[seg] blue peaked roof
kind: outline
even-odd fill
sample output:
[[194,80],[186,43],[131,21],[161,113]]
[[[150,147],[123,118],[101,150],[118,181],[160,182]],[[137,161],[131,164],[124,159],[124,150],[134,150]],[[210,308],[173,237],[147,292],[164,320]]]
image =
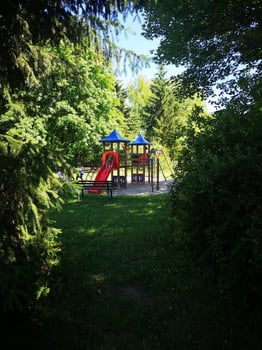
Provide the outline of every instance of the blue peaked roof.
[[101,142],[126,142],[126,143],[130,141],[126,139],[119,135],[119,133],[114,129],[108,136],[98,141]]
[[140,133],[136,139],[129,143],[129,145],[149,145],[152,143],[148,141],[147,141],[141,133]]

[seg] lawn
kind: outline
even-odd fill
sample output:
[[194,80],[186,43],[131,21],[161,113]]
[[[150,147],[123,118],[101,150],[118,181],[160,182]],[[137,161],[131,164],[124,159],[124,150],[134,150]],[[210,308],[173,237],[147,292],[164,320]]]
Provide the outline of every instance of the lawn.
[[102,196],[87,196],[81,201],[75,201],[65,204],[61,212],[52,214],[57,226],[63,228],[62,241],[63,246],[61,264],[56,272],[46,312],[45,327],[48,332],[41,341],[41,348],[57,349],[118,349],[174,349],[173,332],[175,294],[171,273],[171,247],[166,229],[168,218],[167,194],[151,196],[118,196],[110,200]]
[[[61,211],[52,213],[50,217],[62,231],[61,238],[62,247],[60,263],[50,278],[50,294],[42,304],[32,324],[31,320],[10,318],[9,323],[2,325],[1,349],[37,350],[195,350],[251,350],[260,348],[251,346],[262,342],[257,337],[257,324],[252,328],[248,327],[243,338],[241,332],[241,318],[238,322],[238,309],[229,314],[232,308],[222,301],[213,298],[214,291],[202,276],[203,271],[199,271],[187,254],[187,251],[177,236],[168,229],[170,221],[169,212],[168,194],[140,196],[116,196],[110,200],[106,196],[88,195],[82,201],[72,200],[66,201]],[[12,328],[12,337],[8,330]]]

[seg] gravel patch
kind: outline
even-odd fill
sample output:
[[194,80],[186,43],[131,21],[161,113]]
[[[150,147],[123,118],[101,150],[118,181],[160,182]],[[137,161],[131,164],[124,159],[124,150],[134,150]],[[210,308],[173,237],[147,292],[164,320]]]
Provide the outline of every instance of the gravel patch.
[[114,192],[114,195],[138,195],[136,196],[143,195],[147,195],[151,194],[153,195],[165,193],[168,193],[171,185],[173,181],[172,179],[161,179],[159,182],[159,188],[157,188],[157,186],[156,181],[153,185],[149,184],[135,184],[129,183],[127,184],[127,188],[122,188],[119,190]]

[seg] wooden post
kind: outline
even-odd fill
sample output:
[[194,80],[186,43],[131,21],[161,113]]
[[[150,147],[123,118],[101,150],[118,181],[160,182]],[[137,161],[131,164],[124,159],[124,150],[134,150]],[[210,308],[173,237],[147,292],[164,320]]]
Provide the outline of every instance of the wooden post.
[[154,170],[153,172],[154,166],[154,159],[152,158],[150,158],[149,162],[150,162],[149,166],[151,169],[150,174],[151,178],[151,182],[152,192],[154,191]]
[[158,191],[159,189],[159,164],[160,166],[159,162],[159,158],[157,157],[156,161],[157,161],[156,171],[157,187],[156,187]]
[[151,171],[152,167],[151,160],[150,161],[151,157],[150,145],[149,144],[147,148],[148,158],[148,181],[150,184],[151,178]]
[[118,155],[119,159],[118,157],[119,161],[119,165],[117,169],[117,187],[119,191],[120,188],[120,168],[121,164],[120,163],[121,163],[119,151],[120,151],[119,142],[117,144],[117,151]]
[[128,166],[127,157],[128,157],[127,152],[127,143],[124,143],[125,160],[125,167],[124,171],[125,179],[125,186],[123,187],[127,188],[127,177],[128,173],[127,175],[128,169],[127,171]]

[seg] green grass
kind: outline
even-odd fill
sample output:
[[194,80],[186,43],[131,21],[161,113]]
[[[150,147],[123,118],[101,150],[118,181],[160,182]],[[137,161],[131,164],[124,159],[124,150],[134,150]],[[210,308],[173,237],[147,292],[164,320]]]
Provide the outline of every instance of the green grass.
[[105,197],[88,195],[83,201],[65,204],[62,211],[52,216],[63,230],[62,240],[63,246],[61,263],[56,273],[46,313],[45,327],[50,332],[41,341],[42,345],[54,349],[152,349],[174,349],[172,323],[174,304],[174,288],[170,282],[171,267],[170,254],[167,242],[166,225],[168,218],[167,195],[135,197],[131,196],[119,196],[109,200]]
[[[179,235],[171,234],[167,228],[169,219],[168,194],[141,196],[118,196],[110,200],[105,196],[87,196],[81,201],[67,200],[60,212],[53,212],[51,218],[62,231],[61,237],[62,249],[60,263],[50,278],[50,293],[48,298],[42,301],[38,313],[34,313],[35,318],[26,319],[23,314],[18,319],[16,314],[12,315],[1,324],[2,334],[0,342],[2,349],[39,350],[174,350],[251,350],[262,348],[256,345],[261,343],[260,334],[256,320],[238,317],[239,312],[226,303],[213,297],[214,291],[211,283],[207,283],[203,272],[195,267]],[[247,327],[243,327],[242,320],[247,321]]]
[[214,301],[206,302],[206,290],[193,266],[181,251],[181,246],[176,244],[175,236],[169,232],[167,228],[169,219],[168,194],[141,196],[116,196],[111,200],[104,196],[88,195],[81,201],[69,201],[63,207],[62,211],[53,213],[52,218],[63,231],[61,236],[62,244],[61,262],[52,277],[51,290],[48,300],[42,307],[41,323],[31,349],[44,350],[152,350],[196,350],[211,349],[216,350],[227,349],[224,345],[224,329],[223,322],[218,320]]

